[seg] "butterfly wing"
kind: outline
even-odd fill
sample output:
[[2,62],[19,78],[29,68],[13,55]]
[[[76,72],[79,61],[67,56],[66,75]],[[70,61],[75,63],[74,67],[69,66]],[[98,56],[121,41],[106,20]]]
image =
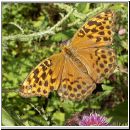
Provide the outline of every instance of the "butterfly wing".
[[112,44],[112,38],[113,32],[112,32],[115,15],[114,14],[112,11],[107,11],[103,12],[99,14],[92,18],[81,27],[74,36],[71,42],[70,46],[73,48],[79,49],[80,48],[86,48],[92,46],[90,47],[94,46],[92,47],[106,46]]
[[25,80],[20,90],[20,95],[24,97],[39,96],[43,96],[47,97],[50,92],[54,90],[58,90],[58,94],[63,98],[66,99],[77,100],[81,100],[85,99],[88,95],[90,95],[95,88],[95,83],[101,81],[101,78],[104,74],[109,75],[114,68],[115,62],[115,55],[113,50],[111,49],[105,48],[106,45],[110,45],[111,44],[112,36],[113,14],[111,11],[107,11],[100,14],[93,18],[79,29],[72,40],[68,47],[73,52],[74,56],[78,58],[87,71],[87,73],[84,73],[83,70],[79,67],[81,64],[76,63],[73,59],[72,57],[68,57],[63,50],[61,53],[54,55],[47,59],[42,61],[35,69],[31,71],[31,72]]
[[[73,61],[73,57],[70,56],[70,59],[66,57],[65,64],[65,65],[62,76],[62,81],[59,89],[58,90],[59,95],[63,98],[65,98],[73,100],[81,100],[85,98],[92,93],[92,92],[95,88],[95,83],[101,82],[104,77],[109,75],[115,68],[115,54],[113,50],[111,49],[106,48],[105,46],[113,44],[112,43],[112,31],[114,14],[110,11],[105,11],[107,12],[103,12],[91,19],[80,28],[74,36],[69,46],[69,47],[72,53],[73,51],[74,56],[78,58],[78,60],[82,63],[81,68],[79,67],[78,69],[77,65],[80,64],[75,62],[77,61]],[[84,73],[84,69],[88,70],[86,74],[86,72]],[[83,70],[82,67],[85,66]]]
[[116,58],[114,50],[107,47],[105,47],[112,44],[113,26],[115,16],[113,12],[111,11],[106,11],[99,14],[91,19],[80,28],[75,35],[70,44],[70,48],[75,51],[77,56],[80,60],[86,67],[88,71],[89,76],[97,83],[101,81],[105,76],[109,76],[113,71],[115,69],[116,63]]
[[26,97],[39,96],[43,96],[48,97],[48,95],[51,91],[56,90],[58,89],[60,82],[60,80],[63,68],[64,62],[64,57],[63,53],[61,53],[53,55],[49,58],[44,60],[36,66],[37,67],[33,70],[31,72],[27,77],[23,83],[22,87],[21,87],[19,92],[21,96]]
[[62,74],[62,78],[60,86],[58,90],[58,94],[60,95],[62,99],[66,99],[75,100],[77,101],[85,99],[86,97],[90,95],[95,88],[95,84],[91,78],[90,79],[89,75],[84,74],[76,65],[76,64],[68,57],[65,58],[64,68]]
[[116,56],[114,50],[109,48],[99,47],[101,48],[97,48],[81,49],[77,50],[77,52],[78,56],[81,61],[86,67],[88,71],[88,73],[96,83],[98,83],[104,79],[104,78],[109,76],[114,70],[116,66]]

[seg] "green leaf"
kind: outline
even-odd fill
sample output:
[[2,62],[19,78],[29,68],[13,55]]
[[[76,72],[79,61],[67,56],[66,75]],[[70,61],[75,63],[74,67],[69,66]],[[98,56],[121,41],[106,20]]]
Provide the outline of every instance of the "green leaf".
[[63,125],[62,124],[65,119],[65,114],[61,112],[58,111],[54,113],[53,116],[54,121],[58,123],[59,125]]
[[66,34],[60,33],[55,34],[54,36],[52,36],[51,40],[56,42],[63,41],[69,38],[68,37]]
[[86,13],[88,12],[90,7],[90,3],[83,3],[85,4],[81,3],[78,3],[77,8],[79,12]]
[[128,122],[128,101],[126,101],[118,105],[113,109],[115,110],[110,110],[109,112],[109,116],[112,116],[113,117],[111,121],[117,123],[124,123]]
[[15,126],[15,122],[14,121],[9,114],[3,107],[2,109],[2,125],[5,126]]

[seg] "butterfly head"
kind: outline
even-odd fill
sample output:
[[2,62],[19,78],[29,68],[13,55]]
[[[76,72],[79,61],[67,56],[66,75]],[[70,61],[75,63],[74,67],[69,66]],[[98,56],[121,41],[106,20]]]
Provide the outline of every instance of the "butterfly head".
[[69,45],[70,41],[71,40],[64,40],[66,41],[62,41],[60,44],[61,49],[62,49]]

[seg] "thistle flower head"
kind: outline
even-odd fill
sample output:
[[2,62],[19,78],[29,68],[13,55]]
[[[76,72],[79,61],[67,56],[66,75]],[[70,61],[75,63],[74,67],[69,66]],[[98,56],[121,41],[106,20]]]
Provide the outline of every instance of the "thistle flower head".
[[84,115],[80,121],[79,122],[79,126],[107,126],[110,124],[107,122],[107,118],[96,113],[92,113],[89,115]]

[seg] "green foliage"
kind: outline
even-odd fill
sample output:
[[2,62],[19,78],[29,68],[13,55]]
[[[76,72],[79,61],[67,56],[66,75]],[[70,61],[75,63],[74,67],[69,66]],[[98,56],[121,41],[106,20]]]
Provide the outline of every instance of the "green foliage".
[[[127,33],[128,29],[128,19],[127,12],[128,8],[126,3],[112,3],[114,4],[106,3],[71,3],[66,4],[60,3],[16,3],[2,3],[2,60],[2,107],[3,105],[2,114],[2,126],[41,126],[64,125],[66,120],[73,114],[76,112],[81,112],[87,109],[95,109],[112,118],[112,122],[116,121],[117,123],[120,122],[126,124],[128,120],[127,117],[128,112],[127,108],[128,104],[127,100],[128,96],[128,90],[127,86],[128,78],[127,74],[128,62],[128,37]],[[65,40],[71,39],[74,34],[79,27],[83,24],[86,17],[89,18],[88,16],[94,15],[108,7],[114,10],[117,14],[117,20],[115,25],[116,31],[114,38],[114,43],[113,47],[116,51],[117,55],[117,63],[119,67],[119,70],[115,71],[115,73],[111,75],[109,79],[104,80],[103,83],[97,85],[97,89],[93,93],[91,96],[84,101],[79,102],[65,101],[61,101],[58,96],[56,92],[50,94],[48,98],[40,97],[36,97],[25,99],[18,95],[18,90],[27,75],[41,60],[46,58],[50,56],[55,53],[59,52],[59,43]],[[118,35],[119,27],[126,29],[126,33],[122,36]],[[69,12],[71,14],[67,17],[65,17]],[[40,31],[42,35],[37,35]],[[36,35],[27,36],[34,33]],[[56,27],[50,30],[48,30],[52,27]],[[54,26],[59,22],[58,26]],[[73,9],[72,13],[69,10]],[[65,19],[62,21],[63,17]],[[46,33],[44,32],[49,31]],[[13,36],[14,38],[10,37]]]
[[109,114],[111,115],[108,115],[113,117],[111,121],[112,122],[124,123],[127,122],[128,118],[128,112],[127,114],[128,108],[128,101],[126,101],[118,105],[112,110],[110,110]]
[[2,107],[2,125],[7,126],[14,126],[15,125],[14,121],[11,117],[6,111],[6,109],[5,111]]

